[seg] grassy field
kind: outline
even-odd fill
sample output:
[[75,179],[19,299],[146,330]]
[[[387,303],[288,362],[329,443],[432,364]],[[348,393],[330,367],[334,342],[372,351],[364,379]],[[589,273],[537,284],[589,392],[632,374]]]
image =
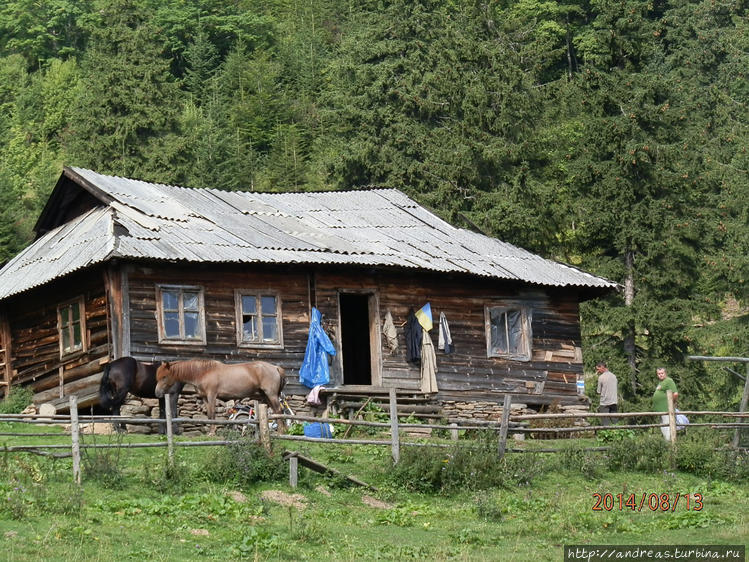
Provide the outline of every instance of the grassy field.
[[[250,443],[228,448],[210,447],[179,448],[174,468],[167,468],[165,449],[90,449],[83,461],[83,486],[72,485],[71,459],[50,459],[28,454],[6,453],[2,458],[3,480],[0,484],[0,560],[201,560],[205,559],[288,560],[562,560],[564,544],[747,544],[749,535],[749,484],[745,458],[703,454],[699,435],[681,446],[686,452],[671,461],[657,437],[630,440],[609,453],[586,453],[579,446],[595,444],[592,440],[565,443],[565,452],[554,454],[514,453],[500,463],[484,453],[491,449],[405,449],[401,464],[394,470],[385,447],[287,443],[276,442],[275,456],[270,459]],[[376,491],[348,485],[340,479],[327,478],[300,467],[299,487],[289,488],[287,467],[279,458],[283,448],[294,449],[376,486]],[[4,445],[50,441],[32,434],[27,437],[0,437]],[[112,436],[87,436],[85,442],[116,443],[124,438]],[[157,436],[127,436],[123,441],[159,441]],[[645,495],[643,508],[625,505],[633,493],[637,503]],[[17,431],[21,426],[0,423],[0,432]],[[661,511],[663,494],[669,494],[669,511]],[[593,510],[600,493],[602,510]],[[655,511],[649,494],[658,494]],[[681,496],[674,510],[672,504],[677,493]],[[52,441],[67,442],[63,435]]]

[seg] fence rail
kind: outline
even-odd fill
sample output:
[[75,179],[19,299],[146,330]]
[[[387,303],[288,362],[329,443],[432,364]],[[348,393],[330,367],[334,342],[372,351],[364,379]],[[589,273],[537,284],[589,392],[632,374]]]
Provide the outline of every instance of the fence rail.
[[[676,443],[675,411],[672,402],[668,423],[648,423],[560,427],[550,426],[530,427],[531,422],[549,423],[566,419],[591,418],[614,418],[619,419],[657,417],[667,415],[662,412],[589,413],[581,412],[511,415],[511,397],[507,395],[503,404],[503,414],[500,420],[490,421],[450,418],[449,425],[432,423],[400,423],[395,395],[392,391],[388,422],[281,414],[269,414],[264,403],[257,406],[258,417],[251,420],[215,420],[172,417],[170,410],[170,401],[166,399],[167,419],[103,415],[79,415],[75,396],[70,397],[70,415],[0,414],[0,422],[55,425],[70,424],[70,444],[3,445],[2,450],[7,453],[30,453],[57,458],[73,458],[73,480],[79,484],[81,477],[80,462],[81,450],[117,448],[167,448],[169,463],[173,462],[175,447],[227,446],[236,443],[238,439],[211,439],[196,441],[175,441],[174,424],[206,425],[211,427],[252,425],[256,428],[257,440],[270,450],[272,440],[354,445],[391,446],[393,462],[398,463],[401,447],[452,447],[450,443],[403,440],[400,433],[415,429],[448,430],[453,441],[458,441],[460,431],[473,430],[497,431],[497,453],[500,458],[506,453],[549,453],[561,450],[552,448],[537,448],[529,449],[507,448],[507,437],[512,434],[529,435],[541,433],[549,435],[569,435],[602,431],[643,430],[651,428],[669,427],[672,445]],[[389,439],[318,438],[280,433],[271,435],[269,422],[287,420],[380,429],[389,433]],[[137,425],[165,424],[166,441],[146,442],[91,443],[86,441],[81,424],[122,423]],[[689,410],[678,413],[693,416],[708,416],[738,420],[726,422],[690,422],[688,427],[702,427],[714,430],[740,430],[749,428],[749,413]],[[11,437],[48,437],[65,435],[57,433],[2,432],[0,436]],[[588,447],[589,451],[604,451],[609,447]]]

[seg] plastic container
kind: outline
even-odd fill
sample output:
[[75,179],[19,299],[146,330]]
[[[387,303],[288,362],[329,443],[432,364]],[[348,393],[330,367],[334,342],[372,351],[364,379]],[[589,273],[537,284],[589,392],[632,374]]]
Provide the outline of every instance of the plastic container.
[[584,379],[580,378],[577,381],[577,394],[580,395],[584,395],[585,393],[585,383]]
[[304,435],[308,437],[317,438],[333,438],[333,428],[331,424],[325,423],[304,423]]

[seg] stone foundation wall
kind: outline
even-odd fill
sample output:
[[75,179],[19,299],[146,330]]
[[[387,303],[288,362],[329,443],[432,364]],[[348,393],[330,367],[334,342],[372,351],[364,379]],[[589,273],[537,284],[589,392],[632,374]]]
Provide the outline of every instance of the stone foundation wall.
[[[502,413],[502,403],[487,401],[464,402],[459,401],[443,401],[438,403],[442,410],[442,417],[449,419],[461,419],[487,421],[500,421]],[[141,416],[153,418],[159,418],[158,400],[139,398],[131,395],[121,409],[122,416]],[[203,403],[194,391],[185,390],[180,396],[178,405],[179,409],[179,417],[200,420],[207,420]],[[317,407],[309,405],[303,396],[288,396],[287,401],[295,415],[314,416],[322,416],[325,406]],[[197,435],[207,433],[210,427],[209,425],[182,423],[182,433],[186,435]],[[216,419],[223,420],[228,418],[227,411],[235,404],[234,400],[226,401],[216,400]],[[127,425],[129,433],[157,433],[159,429],[158,424],[146,425]],[[513,403],[511,414],[516,415],[536,414],[538,410],[521,403]],[[584,412],[589,411],[587,407],[575,405],[559,407],[559,412]],[[577,418],[573,424],[577,426],[588,426],[588,422],[583,418]],[[569,425],[569,419],[557,426]],[[250,404],[250,400],[245,399],[238,402]],[[541,434],[535,438],[544,438]]]

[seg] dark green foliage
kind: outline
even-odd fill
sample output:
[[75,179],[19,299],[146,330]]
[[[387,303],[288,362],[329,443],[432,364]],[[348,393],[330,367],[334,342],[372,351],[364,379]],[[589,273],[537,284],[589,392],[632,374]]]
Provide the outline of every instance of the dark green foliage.
[[213,482],[234,482],[240,485],[248,485],[260,482],[268,482],[279,481],[288,477],[288,467],[278,453],[268,453],[263,446],[250,438],[241,439],[222,450],[220,455],[211,459],[204,468],[204,475]]
[[33,391],[30,387],[14,387],[11,393],[0,401],[0,414],[16,414],[20,413],[28,406],[32,403]]
[[394,483],[410,491],[448,494],[469,490],[479,491],[499,487],[508,487],[529,485],[543,470],[543,462],[534,456],[508,455],[499,461],[497,454],[496,443],[490,442],[474,443],[456,446],[450,449],[424,448],[408,448],[401,453],[400,461],[390,471],[389,476]]
[[606,453],[609,468],[613,470],[628,470],[648,472],[658,471],[669,467],[669,446],[663,438],[660,432],[657,434],[645,435],[637,438],[618,441],[611,444],[610,448]]
[[599,476],[605,471],[606,467],[605,460],[598,452],[585,450],[587,446],[573,441],[563,447],[561,452],[557,453],[560,466],[564,469],[571,471],[580,473],[591,479]]
[[644,0],[466,3],[420,0],[288,2],[284,1],[73,0],[7,0],[0,9],[0,264],[33,239],[32,226],[64,164],[185,186],[256,190],[354,189],[371,185],[399,188],[461,227],[473,228],[628,285],[632,289],[581,305],[583,345],[605,359],[619,378],[621,394],[635,407],[647,404],[653,387],[652,369],[663,363],[672,369],[685,406],[735,408],[741,388],[716,367],[683,361],[686,354],[742,355],[749,282],[749,152],[749,23],[746,2],[698,0],[653,3]]

